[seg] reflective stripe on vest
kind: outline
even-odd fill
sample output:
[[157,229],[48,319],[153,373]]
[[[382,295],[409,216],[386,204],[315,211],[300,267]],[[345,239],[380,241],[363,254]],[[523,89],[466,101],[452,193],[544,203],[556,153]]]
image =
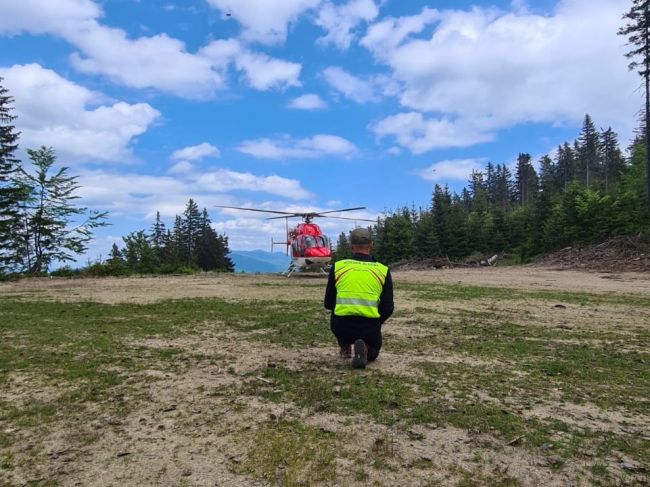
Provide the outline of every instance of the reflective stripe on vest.
[[338,316],[359,316],[371,318],[379,318],[378,305],[388,271],[387,267],[377,262],[370,262],[347,259],[336,263],[334,268],[337,296],[334,313]]

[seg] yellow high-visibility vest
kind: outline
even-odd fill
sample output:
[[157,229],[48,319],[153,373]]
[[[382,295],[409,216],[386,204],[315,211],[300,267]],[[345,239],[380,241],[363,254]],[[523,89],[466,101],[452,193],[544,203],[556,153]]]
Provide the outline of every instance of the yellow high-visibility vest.
[[378,305],[388,271],[388,267],[378,262],[370,262],[347,259],[335,263],[334,267],[336,291],[336,305],[333,313],[338,316],[359,316],[371,318],[379,318]]

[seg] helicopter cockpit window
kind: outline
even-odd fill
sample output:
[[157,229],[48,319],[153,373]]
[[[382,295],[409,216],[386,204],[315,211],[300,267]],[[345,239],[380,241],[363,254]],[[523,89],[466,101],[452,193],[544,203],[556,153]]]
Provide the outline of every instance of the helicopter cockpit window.
[[304,239],[304,244],[305,248],[309,248],[319,246],[319,244],[316,239],[312,236],[306,236]]
[[328,237],[323,235],[323,236],[318,237],[320,241],[320,245],[323,247],[328,248],[330,248],[330,242]]

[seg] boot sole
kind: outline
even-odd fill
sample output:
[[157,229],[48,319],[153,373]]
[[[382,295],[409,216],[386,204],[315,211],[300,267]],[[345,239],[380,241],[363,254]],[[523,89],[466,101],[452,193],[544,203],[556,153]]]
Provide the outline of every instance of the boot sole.
[[365,368],[367,363],[367,359],[365,349],[365,344],[363,340],[359,339],[355,341],[353,349],[352,367],[356,369]]

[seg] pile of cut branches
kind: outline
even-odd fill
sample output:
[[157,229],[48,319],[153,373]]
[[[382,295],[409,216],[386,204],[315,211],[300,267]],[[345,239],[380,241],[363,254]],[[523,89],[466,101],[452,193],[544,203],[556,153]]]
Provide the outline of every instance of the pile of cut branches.
[[605,272],[646,272],[650,271],[650,246],[647,239],[641,235],[622,236],[609,239],[599,244],[567,247],[543,257],[536,262],[535,266],[549,267],[559,269],[578,269]]

